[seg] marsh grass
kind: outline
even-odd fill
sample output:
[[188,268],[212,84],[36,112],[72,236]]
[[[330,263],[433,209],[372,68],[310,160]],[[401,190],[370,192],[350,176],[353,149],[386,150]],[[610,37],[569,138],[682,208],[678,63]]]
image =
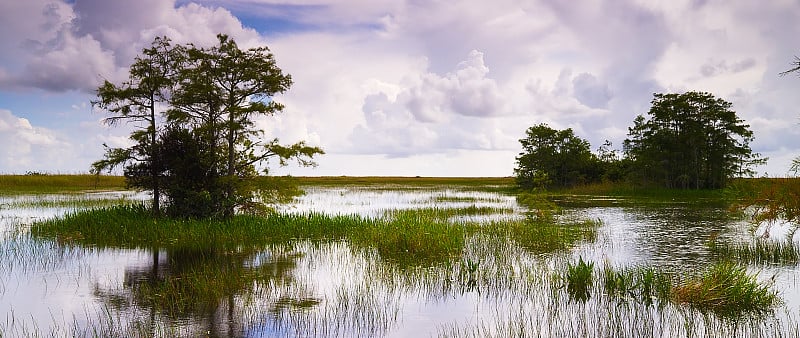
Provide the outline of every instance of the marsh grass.
[[672,292],[672,279],[670,275],[659,271],[652,267],[635,267],[615,269],[607,265],[603,267],[602,280],[602,287],[606,295],[625,302],[629,301],[636,302],[648,305],[655,303],[663,305],[669,302]]
[[388,191],[395,190],[405,191],[409,190],[449,188],[454,190],[469,191],[493,192],[510,194],[515,193],[517,189],[513,177],[390,177],[368,176],[361,177],[351,176],[329,176],[325,177],[296,177],[298,185],[309,187],[350,187],[357,186],[363,188],[370,188]]
[[687,304],[703,312],[710,312],[722,317],[733,318],[749,315],[762,315],[773,312],[775,307],[782,302],[770,284],[763,284],[758,281],[755,275],[748,274],[745,267],[729,262],[724,261],[711,266],[708,270],[697,276],[692,276],[681,282],[672,289],[675,301],[681,304]]
[[48,175],[41,174],[37,175],[0,175],[0,195],[25,193],[29,194],[95,191],[120,190],[125,189],[125,178],[121,176],[93,175]]
[[595,282],[594,263],[585,261],[581,257],[578,262],[568,262],[554,278],[554,288],[565,288],[570,299],[582,302],[588,301],[594,293],[599,292],[610,299],[623,303],[633,303],[649,306],[655,304],[660,308],[671,302],[677,305],[687,305],[701,313],[712,313],[720,318],[739,319],[754,316],[760,318],[767,314],[773,313],[781,301],[771,284],[759,282],[755,276],[747,273],[745,267],[723,261],[712,266],[706,271],[698,275],[692,275],[682,278],[677,278],[649,267],[639,267],[616,269],[606,266],[602,268],[600,281]]
[[104,208],[70,213],[62,218],[35,223],[30,232],[36,237],[53,239],[60,243],[101,247],[128,248],[132,249],[159,247],[171,248],[204,247],[234,248],[239,247],[259,247],[298,239],[319,240],[346,240],[362,248],[375,248],[383,259],[403,265],[426,265],[442,263],[462,254],[466,237],[479,233],[483,233],[509,239],[538,253],[566,249],[585,239],[593,238],[595,223],[577,222],[559,223],[552,219],[534,219],[499,221],[485,223],[468,221],[452,222],[453,217],[468,215],[480,215],[515,212],[506,208],[481,207],[473,205],[462,208],[430,208],[390,211],[384,217],[372,218],[350,215],[330,216],[316,213],[300,214],[271,214],[265,217],[250,215],[238,215],[229,220],[185,220],[149,217],[147,208],[141,204]]
[[726,259],[731,259],[749,263],[762,264],[797,265],[800,261],[800,248],[796,242],[790,240],[784,241],[778,241],[760,238],[748,243],[729,243],[723,242],[713,239],[709,242],[708,246],[711,251],[717,255]]
[[570,298],[579,301],[587,301],[591,296],[590,289],[592,288],[594,279],[594,262],[587,262],[580,258],[578,262],[574,264],[570,263],[567,264],[567,272],[563,275],[564,285]]
[[87,208],[110,207],[115,206],[141,203],[141,201],[131,198],[125,195],[115,196],[103,196],[95,197],[82,194],[66,194],[68,195],[59,194],[55,195],[51,194],[36,194],[34,195],[25,195],[21,197],[16,197],[4,203],[0,203],[0,208]]

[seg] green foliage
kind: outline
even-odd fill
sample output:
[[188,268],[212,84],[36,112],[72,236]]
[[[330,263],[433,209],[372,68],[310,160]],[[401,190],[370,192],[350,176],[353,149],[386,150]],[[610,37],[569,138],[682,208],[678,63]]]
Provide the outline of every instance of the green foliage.
[[183,49],[179,46],[172,46],[169,39],[165,37],[157,37],[149,49],[143,49],[143,57],[136,57],[129,69],[129,79],[118,86],[106,80],[97,90],[97,100],[92,102],[93,105],[112,114],[104,121],[111,126],[121,123],[144,123],[143,127],[132,132],[129,138],[135,142],[133,146],[126,148],[110,148],[105,145],[106,153],[103,159],[92,164],[93,172],[98,173],[104,170],[111,170],[120,165],[125,166],[125,173],[129,186],[153,191],[152,209],[157,216],[160,212],[160,190],[161,158],[157,140],[160,127],[157,106],[169,101],[170,93],[175,84],[175,74],[183,60]]
[[715,265],[699,276],[690,278],[674,288],[674,296],[677,302],[690,305],[702,311],[710,312],[723,317],[734,318],[750,314],[762,314],[772,311],[780,303],[780,299],[775,291],[771,289],[770,285],[762,285],[755,276],[747,273],[745,267],[728,262],[722,262]]
[[618,270],[614,269],[609,266],[605,266],[603,270],[603,289],[606,295],[625,301],[630,300],[648,305],[652,304],[655,302],[661,305],[667,304],[671,297],[672,283],[670,276],[651,267],[626,268]]
[[783,220],[800,224],[800,178],[761,178],[759,179],[741,180],[736,182],[727,189],[727,193],[737,200],[736,207],[741,210],[751,209],[753,217],[752,222],[757,223]]
[[585,262],[581,257],[576,264],[568,263],[567,266],[567,272],[562,278],[564,281],[568,294],[570,298],[579,301],[587,301],[591,296],[591,289],[593,285],[594,266],[594,262]]
[[210,140],[204,139],[188,130],[178,127],[170,127],[160,139],[163,158],[161,162],[164,166],[164,193],[171,199],[167,209],[167,214],[174,217],[205,218],[219,216],[223,201],[222,197],[221,175],[214,165],[214,155],[206,152]]
[[750,167],[765,161],[751,151],[749,144],[753,139],[753,134],[748,125],[744,124],[731,109],[731,103],[714,97],[711,93],[688,92],[683,94],[655,94],[647,119],[640,115],[635,119],[624,145],[626,156],[630,159],[632,178],[639,183],[650,184],[671,188],[692,189],[714,189],[724,187],[732,177],[752,175]]
[[[265,210],[260,193],[253,182],[257,176],[257,165],[264,165],[273,157],[283,166],[292,158],[305,166],[315,165],[311,158],[324,151],[301,142],[287,146],[279,144],[277,138],[265,143],[263,131],[255,127],[254,117],[269,116],[282,111],[283,105],[273,100],[274,95],[285,92],[292,83],[291,76],[283,74],[266,46],[242,50],[227,35],[218,35],[218,45],[210,48],[199,48],[193,45],[172,46],[167,38],[156,38],[152,47],[143,51],[145,57],[137,57],[130,71],[129,80],[118,86],[106,81],[98,90],[96,105],[112,114],[106,121],[112,125],[121,122],[144,122],[143,128],[133,131],[130,137],[135,143],[132,147],[108,149],[105,158],[93,164],[96,172],[122,165],[131,187],[154,191],[153,210],[159,215],[161,189],[168,197],[170,215],[181,217],[231,217],[235,210]],[[167,111],[156,111],[159,105],[167,106]]]
[[588,141],[575,136],[572,129],[556,130],[544,124],[530,127],[526,132],[526,138],[520,139],[523,150],[516,159],[517,165],[515,172],[518,186],[525,190],[537,189],[551,187],[563,187],[572,186],[598,180],[601,175],[597,167],[597,158],[591,153]]

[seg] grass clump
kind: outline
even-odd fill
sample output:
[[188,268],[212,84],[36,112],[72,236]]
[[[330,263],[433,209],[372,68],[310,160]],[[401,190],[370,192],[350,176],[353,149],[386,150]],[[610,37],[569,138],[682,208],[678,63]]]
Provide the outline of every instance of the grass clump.
[[598,283],[594,283],[594,263],[580,259],[575,263],[567,263],[564,270],[554,278],[560,283],[558,287],[565,287],[570,299],[585,302],[590,298],[593,292],[602,292],[605,296],[625,302],[630,300],[647,306],[655,304],[662,306],[672,302],[678,305],[686,305],[703,313],[712,313],[724,319],[738,319],[750,316],[762,316],[770,313],[782,302],[770,285],[759,282],[755,276],[747,273],[745,267],[729,262],[717,263],[701,274],[689,277],[681,281],[651,267],[639,267],[617,270],[608,266],[604,267]]
[[571,299],[582,301],[588,300],[591,296],[590,289],[593,285],[594,262],[585,262],[581,257],[578,262],[574,264],[570,263],[567,264],[567,272],[563,277],[567,291]]
[[759,283],[755,275],[747,274],[745,267],[729,262],[722,262],[714,265],[705,272],[698,276],[690,278],[675,287],[673,291],[673,295],[676,302],[689,305],[703,312],[710,312],[725,318],[734,318],[749,314],[759,315],[771,312],[780,302],[778,295],[770,286]]

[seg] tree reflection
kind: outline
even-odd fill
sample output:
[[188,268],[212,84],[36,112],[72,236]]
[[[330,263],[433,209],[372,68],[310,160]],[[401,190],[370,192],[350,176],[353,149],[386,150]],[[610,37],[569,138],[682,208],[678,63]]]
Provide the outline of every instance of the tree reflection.
[[[287,248],[275,248],[267,250],[240,248],[232,249],[213,247],[198,248],[174,248],[151,251],[152,259],[149,265],[130,266],[125,269],[124,284],[121,288],[103,289],[99,284],[95,285],[94,294],[109,310],[129,319],[129,329],[151,336],[158,335],[161,329],[185,331],[192,336],[234,337],[245,335],[257,312],[247,311],[253,307],[265,306],[277,309],[285,307],[287,300],[295,299],[281,294],[291,285],[293,290],[303,290],[308,289],[293,275],[300,255]],[[307,307],[312,307],[319,303],[312,298],[291,301]]]

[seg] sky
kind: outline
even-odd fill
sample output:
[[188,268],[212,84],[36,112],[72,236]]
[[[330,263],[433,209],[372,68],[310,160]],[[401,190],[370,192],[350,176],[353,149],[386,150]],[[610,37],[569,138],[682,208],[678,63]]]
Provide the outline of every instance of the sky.
[[266,46],[273,52],[278,66],[295,80],[289,91],[274,98],[287,107],[279,115],[257,119],[269,139],[277,137],[285,144],[302,140],[326,150],[315,168],[269,165],[272,174],[303,176],[347,175],[352,176],[511,176],[526,128],[543,122],[557,129],[572,128],[577,136],[589,140],[594,150],[608,139],[619,149],[635,116],[647,113],[654,93],[709,92],[728,101],[755,134],[751,148],[770,160],[757,169],[758,175],[787,176],[791,160],[800,154],[800,75],[780,76],[800,54],[800,0],[591,0],[573,1],[551,0],[137,0],[0,0],[0,174],[29,172],[84,173],[104,154],[104,146],[127,147],[132,126],[104,126],[105,113],[92,108],[95,91],[104,79],[118,83],[126,80],[131,61],[158,36],[169,36],[174,42],[213,46],[218,32],[230,35],[243,48]]

